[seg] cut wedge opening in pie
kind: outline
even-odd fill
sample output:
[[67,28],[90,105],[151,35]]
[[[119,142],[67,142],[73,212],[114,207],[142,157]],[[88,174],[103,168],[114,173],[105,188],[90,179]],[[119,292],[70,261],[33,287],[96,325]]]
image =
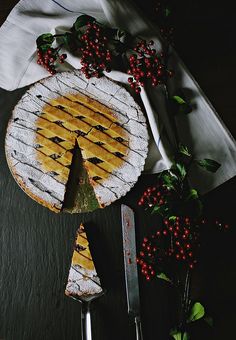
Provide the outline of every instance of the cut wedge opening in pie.
[[108,205],[127,193],[134,184],[143,169],[148,147],[148,135],[144,116],[140,108],[135,102],[132,96],[120,85],[105,77],[87,80],[80,71],[61,73],[37,83],[29,89],[16,106],[8,126],[6,137],[6,155],[10,169],[17,182],[26,193],[34,199],[54,211],[84,212]]

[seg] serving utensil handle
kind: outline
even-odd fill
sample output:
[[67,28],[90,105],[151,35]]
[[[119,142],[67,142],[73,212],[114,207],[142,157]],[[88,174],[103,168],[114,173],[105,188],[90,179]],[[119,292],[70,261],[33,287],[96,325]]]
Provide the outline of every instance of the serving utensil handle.
[[143,340],[142,330],[140,317],[139,316],[135,316],[135,324],[136,336],[136,340]]
[[90,306],[90,302],[85,302],[87,303],[83,303],[82,310],[82,340],[92,340],[92,334],[91,319]]

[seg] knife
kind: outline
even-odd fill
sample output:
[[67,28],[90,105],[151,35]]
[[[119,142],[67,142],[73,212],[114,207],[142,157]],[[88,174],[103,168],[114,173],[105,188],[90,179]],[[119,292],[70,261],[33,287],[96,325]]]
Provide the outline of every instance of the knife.
[[138,275],[136,259],[136,250],[135,229],[135,225],[134,214],[133,210],[129,207],[122,204],[121,207],[122,229],[123,242],[124,260],[126,290],[128,313],[134,320],[135,324],[136,336],[136,340],[143,340],[141,323],[140,316],[140,301],[139,292]]

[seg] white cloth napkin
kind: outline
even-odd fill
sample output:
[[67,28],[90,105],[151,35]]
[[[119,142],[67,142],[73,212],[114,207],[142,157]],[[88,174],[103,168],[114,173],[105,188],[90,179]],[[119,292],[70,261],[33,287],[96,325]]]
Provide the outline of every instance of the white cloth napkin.
[[[40,34],[48,32],[59,33],[69,29],[77,17],[84,13],[95,17],[98,21],[128,30],[131,34],[154,40],[157,49],[162,47],[158,36],[158,29],[139,13],[134,4],[129,0],[91,0],[87,1],[79,0],[75,1],[65,0],[21,0],[12,11],[0,29],[0,87],[9,90],[13,90],[33,83],[47,76],[47,72],[36,63],[36,52],[35,40]],[[198,167],[193,168],[191,172],[191,182],[202,193],[209,191],[236,175],[236,143],[201,90],[196,82],[173,50],[172,61],[176,74],[170,84],[172,93],[179,89],[183,89],[186,97],[192,102],[194,109],[189,115],[179,116],[176,120],[181,141],[187,145],[194,154],[197,159],[212,158],[222,164],[219,170],[214,174],[208,173]],[[156,173],[169,168],[171,164],[170,157],[171,147],[175,142],[162,94],[159,88],[142,90],[141,96],[147,115],[151,132],[151,137],[148,156],[145,169],[148,173]],[[67,69],[80,68],[80,60],[67,52],[68,57],[64,67]],[[127,82],[127,75],[113,70],[108,76],[121,82]]]

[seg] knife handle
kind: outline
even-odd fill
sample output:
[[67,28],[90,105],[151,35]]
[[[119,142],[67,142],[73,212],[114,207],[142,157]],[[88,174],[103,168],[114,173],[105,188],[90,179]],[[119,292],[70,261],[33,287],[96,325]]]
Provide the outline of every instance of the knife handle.
[[82,340],[92,340],[92,334],[91,319],[90,306],[90,302],[83,302],[82,305]]
[[139,316],[135,316],[135,324],[136,336],[136,340],[143,340],[142,330],[140,317]]

